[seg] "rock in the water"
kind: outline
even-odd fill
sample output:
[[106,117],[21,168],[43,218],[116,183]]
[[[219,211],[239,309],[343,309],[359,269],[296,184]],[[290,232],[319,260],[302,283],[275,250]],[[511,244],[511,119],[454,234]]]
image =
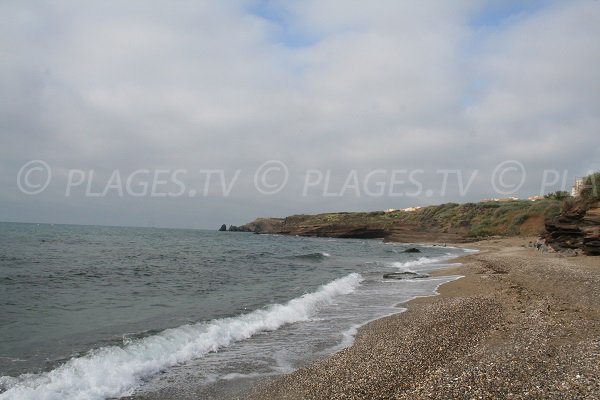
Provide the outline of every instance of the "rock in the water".
[[421,250],[417,249],[419,248],[412,247],[410,248],[408,248],[402,252],[406,253],[421,253]]
[[426,278],[430,276],[428,274],[412,272],[405,271],[407,272],[397,272],[387,273],[383,274],[383,278],[386,279],[413,279]]
[[236,226],[232,225],[229,227],[229,231],[232,232],[251,232],[251,230],[244,226]]
[[226,231],[227,229],[227,228],[226,224],[223,224],[219,229],[218,231]]

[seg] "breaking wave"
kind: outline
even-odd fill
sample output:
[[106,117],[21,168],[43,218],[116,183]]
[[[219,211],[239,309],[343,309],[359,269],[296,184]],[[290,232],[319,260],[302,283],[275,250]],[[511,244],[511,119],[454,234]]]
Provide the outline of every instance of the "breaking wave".
[[16,378],[7,376],[0,377],[0,384],[6,391],[0,394],[0,399],[13,399],[17,400],[100,399],[125,395],[139,384],[143,378],[150,376],[164,369],[193,359],[229,346],[233,343],[247,339],[260,332],[276,330],[284,325],[310,319],[322,305],[331,304],[336,296],[348,294],[355,290],[363,279],[360,274],[353,273],[322,286],[316,291],[291,300],[284,304],[277,304],[239,316],[214,320],[165,330],[155,335],[133,340],[125,345],[105,347],[94,350],[82,357],[73,358],[54,370],[39,374],[24,374]]

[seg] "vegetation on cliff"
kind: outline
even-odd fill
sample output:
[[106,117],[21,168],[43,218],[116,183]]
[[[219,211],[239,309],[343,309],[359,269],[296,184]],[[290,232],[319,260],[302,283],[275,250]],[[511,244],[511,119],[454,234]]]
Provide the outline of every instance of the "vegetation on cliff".
[[547,198],[533,202],[528,200],[500,202],[488,202],[457,204],[451,203],[420,208],[413,211],[341,212],[312,215],[295,215],[280,219],[260,219],[247,225],[250,229],[259,233],[277,233],[313,236],[355,237],[381,237],[402,241],[409,241],[429,237],[434,241],[469,240],[490,236],[508,236],[522,234],[535,235],[543,232],[545,219],[559,215],[562,201],[551,198]]
[[561,201],[553,199],[544,199],[533,202],[526,200],[522,200],[506,202],[488,202],[457,204],[451,203],[426,207],[413,212],[398,214],[398,219],[404,221],[414,221],[423,226],[431,224],[441,227],[447,231],[455,230],[472,237],[480,237],[497,235],[508,236],[520,234],[537,234],[543,230],[543,222],[545,218],[557,215],[560,210]]
[[241,227],[241,230],[262,233],[349,238],[383,238],[390,241],[409,242],[465,242],[493,236],[537,235],[544,236],[548,245],[557,251],[580,251],[592,255],[600,255],[600,172],[584,177],[579,195],[573,198],[568,192],[562,191],[551,193],[538,200],[490,201],[463,204],[451,203],[404,210],[395,210],[368,212],[340,212],[311,215],[294,215],[283,218],[260,218]]
[[581,198],[590,203],[600,201],[600,172],[595,172],[597,173],[591,174],[584,178],[583,183],[584,186],[580,194]]

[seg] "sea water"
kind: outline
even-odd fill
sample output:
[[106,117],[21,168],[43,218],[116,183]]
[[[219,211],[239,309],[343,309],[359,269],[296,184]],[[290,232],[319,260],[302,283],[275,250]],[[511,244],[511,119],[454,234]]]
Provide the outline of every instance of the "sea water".
[[0,399],[103,399],[130,396],[137,398],[227,398],[244,389],[257,379],[286,373],[350,345],[357,328],[371,320],[402,311],[397,305],[414,297],[433,294],[439,285],[456,277],[393,280],[383,278],[383,273],[403,271],[426,272],[442,266],[445,261],[464,252],[459,249],[440,246],[417,246],[421,253],[404,253],[408,245],[384,243],[378,240],[332,239],[175,229],[0,223]]

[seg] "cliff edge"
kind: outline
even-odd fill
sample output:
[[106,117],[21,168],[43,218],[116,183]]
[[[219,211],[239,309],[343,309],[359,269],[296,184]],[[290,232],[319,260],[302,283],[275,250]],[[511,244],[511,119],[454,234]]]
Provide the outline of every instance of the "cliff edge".
[[453,243],[473,241],[492,236],[539,235],[543,233],[545,219],[556,216],[560,211],[561,202],[553,199],[534,201],[523,200],[504,202],[488,202],[457,204],[453,203],[424,207],[407,211],[403,210],[364,212],[342,212],[311,215],[294,215],[283,218],[260,218],[243,226],[243,228],[256,233],[345,238],[380,238],[387,241],[406,242]]

